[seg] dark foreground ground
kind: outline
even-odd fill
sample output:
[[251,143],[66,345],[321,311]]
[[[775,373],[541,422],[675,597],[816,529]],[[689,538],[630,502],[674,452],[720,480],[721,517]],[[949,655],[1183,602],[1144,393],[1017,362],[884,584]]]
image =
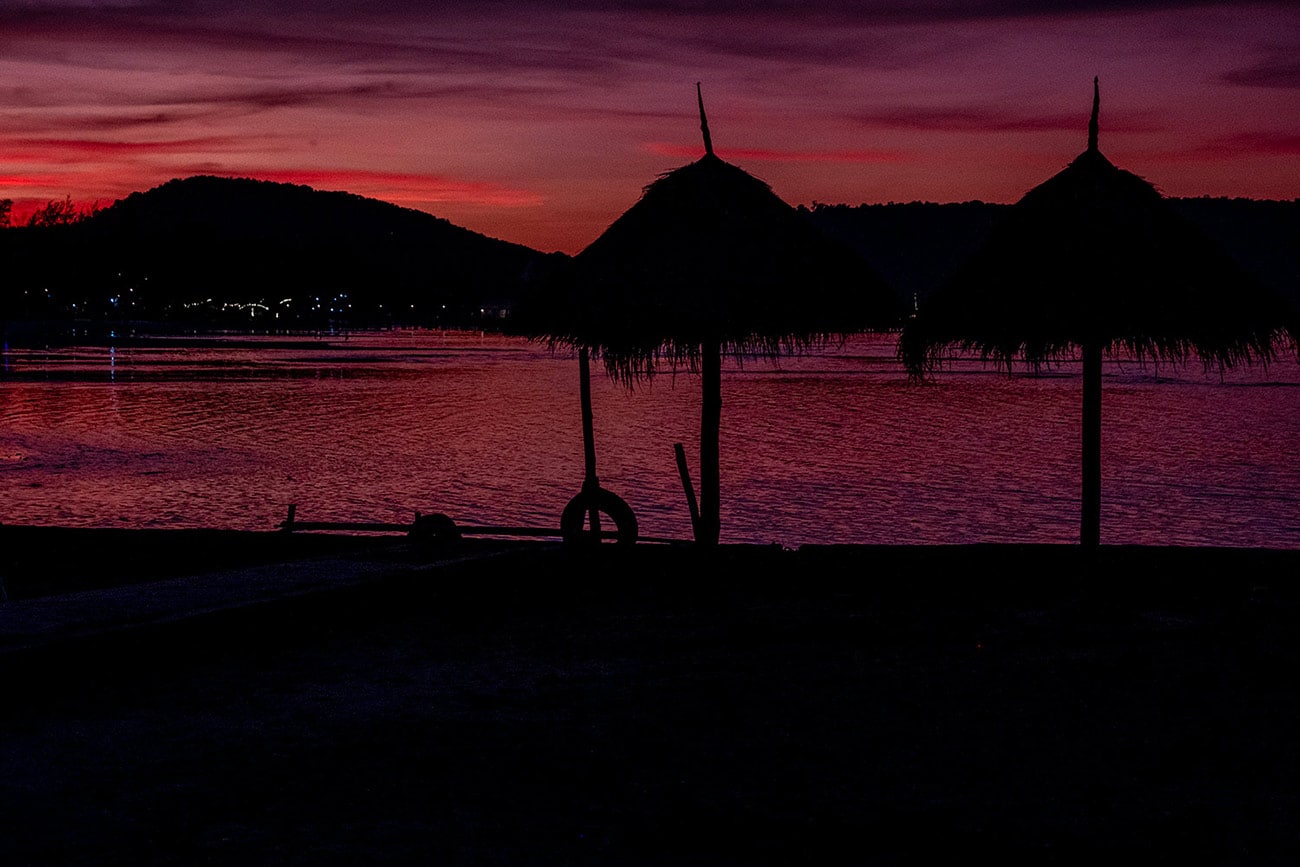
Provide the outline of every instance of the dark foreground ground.
[[357,863],[543,864],[921,863],[1013,851],[1036,863],[1072,862],[1109,850],[1162,863],[1190,851],[1199,863],[1294,864],[1300,849],[1300,552],[1107,549],[1097,570],[1083,569],[1073,548],[725,549],[711,558],[660,546],[579,554],[533,544],[475,560],[418,568],[443,553],[402,546],[374,554],[395,564],[389,577],[199,616],[0,652],[0,864],[312,864]]

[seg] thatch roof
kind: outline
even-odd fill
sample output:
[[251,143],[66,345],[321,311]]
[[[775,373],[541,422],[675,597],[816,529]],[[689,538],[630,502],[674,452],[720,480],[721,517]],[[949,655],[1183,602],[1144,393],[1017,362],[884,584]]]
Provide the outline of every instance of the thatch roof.
[[646,189],[642,199],[574,260],[570,274],[578,312],[569,329],[555,336],[565,342],[597,347],[609,365],[634,374],[651,372],[661,353],[673,361],[693,362],[703,342],[718,342],[724,352],[779,354],[825,338],[835,338],[874,325],[890,325],[895,314],[892,293],[854,251],[826,237],[805,216],[779,199],[767,185],[710,153],[698,161],[667,173]]
[[1026,193],[980,251],[921,308],[904,330],[899,353],[914,376],[931,368],[949,349],[972,352],[1007,365],[1018,355],[1033,366],[1065,355],[1088,341],[1112,350],[1122,348],[1136,355],[1183,362],[1194,354],[1207,363],[1227,367],[1243,361],[1272,359],[1278,339],[1295,341],[1294,312],[1244,273],[1229,256],[1170,208],[1158,191],[1142,178],[1114,166],[1097,148],[1098,99],[1096,88],[1088,149],[1055,176]]
[[897,322],[893,293],[853,249],[824,235],[808,218],[775,195],[767,184],[715,156],[700,106],[707,153],[697,161],[668,172],[646,187],[640,200],[558,274],[548,298],[552,311],[533,318],[532,332],[547,335],[553,344],[587,346],[601,354],[611,372],[627,379],[651,374],[662,360],[696,366],[702,345],[716,342],[725,353],[777,355],[868,328]]

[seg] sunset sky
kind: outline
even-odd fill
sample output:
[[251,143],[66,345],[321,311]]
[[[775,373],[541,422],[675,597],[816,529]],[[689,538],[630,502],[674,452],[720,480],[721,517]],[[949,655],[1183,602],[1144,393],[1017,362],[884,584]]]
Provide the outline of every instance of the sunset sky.
[[228,3],[181,0],[0,0],[0,198],[14,198],[18,218],[51,198],[104,203],[177,177],[201,173],[261,178],[345,190],[428,211],[486,234],[548,250],[579,251],[634,202],[645,183],[701,154],[693,86],[701,80],[718,155],[765,179],[788,202],[1013,201],[1084,149],[1093,75],[1102,78],[1102,152],[1172,195],[1300,197],[1300,4],[1073,0],[1059,2],[935,0],[711,2],[692,0],[466,0],[340,0]]

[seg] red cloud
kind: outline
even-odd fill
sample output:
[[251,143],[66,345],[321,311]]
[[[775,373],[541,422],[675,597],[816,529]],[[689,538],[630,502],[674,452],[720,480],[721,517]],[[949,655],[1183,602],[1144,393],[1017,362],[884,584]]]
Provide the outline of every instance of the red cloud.
[[1217,138],[1186,150],[1149,152],[1142,156],[1170,163],[1224,162],[1259,156],[1272,157],[1289,157],[1300,156],[1300,135],[1271,132],[1252,132]]
[[137,154],[186,152],[229,149],[237,143],[232,138],[215,137],[177,140],[142,142],[80,139],[45,138],[28,138],[0,139],[0,161],[30,163],[57,162]]
[[61,173],[50,173],[32,174],[24,173],[18,174],[0,175],[0,197],[5,197],[2,192],[9,188],[59,188],[65,186],[69,180],[69,175]]
[[1207,145],[1205,149],[1228,156],[1259,155],[1293,156],[1300,155],[1300,135],[1285,133],[1260,132],[1241,134],[1217,140]]
[[[1045,132],[1086,129],[1087,115],[1084,111],[1029,115],[1015,114],[1001,109],[988,107],[963,107],[959,108],[886,108],[856,117],[862,125],[875,128],[917,130],[940,132]],[[1108,112],[1103,125],[1105,130],[1111,132],[1148,132],[1157,129],[1152,124],[1137,118],[1127,117],[1115,118]]]

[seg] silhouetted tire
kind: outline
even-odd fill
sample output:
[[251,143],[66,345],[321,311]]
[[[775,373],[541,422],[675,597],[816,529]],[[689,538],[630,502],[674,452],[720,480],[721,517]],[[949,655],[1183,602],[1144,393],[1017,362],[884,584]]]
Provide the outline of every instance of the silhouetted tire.
[[439,513],[424,515],[417,515],[409,535],[413,538],[421,540],[444,542],[458,541],[462,538],[459,529],[449,516]]
[[639,531],[637,520],[630,506],[618,496],[602,488],[591,490],[583,490],[566,505],[561,516],[561,530],[565,541],[571,543],[590,539],[590,535],[583,530],[587,516],[593,507],[600,513],[608,516],[615,524],[618,544],[635,544]]

